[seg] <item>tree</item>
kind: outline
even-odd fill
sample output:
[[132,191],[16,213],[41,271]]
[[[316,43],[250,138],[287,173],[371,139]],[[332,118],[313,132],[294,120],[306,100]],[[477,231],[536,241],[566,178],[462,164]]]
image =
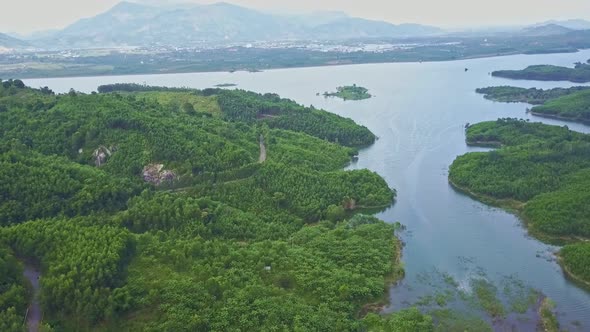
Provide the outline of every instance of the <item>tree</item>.
[[346,215],[345,209],[341,206],[333,205],[329,205],[326,211],[326,218],[331,221],[338,221],[344,219]]
[[183,111],[184,112],[189,115],[196,115],[196,111],[191,103],[187,102],[186,102],[184,103],[183,103],[182,107],[181,107]]

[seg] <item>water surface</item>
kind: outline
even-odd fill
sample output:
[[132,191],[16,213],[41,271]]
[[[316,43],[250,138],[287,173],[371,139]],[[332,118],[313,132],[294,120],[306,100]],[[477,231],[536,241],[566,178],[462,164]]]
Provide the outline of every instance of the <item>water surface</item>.
[[[520,69],[533,64],[549,64],[570,66],[575,62],[590,59],[590,50],[574,54],[524,55],[434,63],[379,64],[275,70],[261,73],[209,73],[27,80],[30,86],[48,86],[57,92],[65,92],[72,88],[85,92],[94,91],[99,84],[123,82],[145,83],[151,85],[199,88],[206,88],[222,83],[236,83],[239,88],[262,92],[274,92],[303,104],[315,106],[353,119],[373,131],[379,138],[375,145],[361,151],[359,160],[350,168],[367,168],[377,172],[398,190],[398,200],[393,207],[379,214],[380,218],[390,222],[398,221],[408,226],[402,237],[407,244],[404,250],[406,277],[401,284],[391,289],[391,306],[385,310],[396,310],[413,303],[421,296],[440,286],[425,281],[433,272],[448,273],[464,288],[469,289],[469,280],[479,275],[497,283],[507,278],[519,279],[556,301],[562,327],[573,331],[590,329],[590,294],[567,280],[552,255],[558,248],[544,244],[528,236],[517,217],[497,208],[491,208],[453,190],[447,182],[448,167],[457,156],[475,150],[465,145],[464,124],[506,117],[516,117],[565,126],[564,122],[534,117],[525,113],[526,104],[507,104],[488,101],[473,91],[477,88],[494,85],[546,88],[572,86],[577,84],[562,82],[513,81],[489,76],[490,71],[502,69]],[[367,87],[375,97],[364,101],[343,101],[315,95],[354,83]],[[590,128],[581,124],[566,123],[573,130],[588,133]],[[523,323],[522,329],[533,329],[534,325]],[[573,325],[574,321],[582,322],[582,326]]]

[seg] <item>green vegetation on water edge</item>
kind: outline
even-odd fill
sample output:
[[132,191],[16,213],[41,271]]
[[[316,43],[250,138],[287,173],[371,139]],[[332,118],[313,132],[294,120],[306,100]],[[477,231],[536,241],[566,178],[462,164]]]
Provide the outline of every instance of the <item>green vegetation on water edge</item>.
[[477,88],[476,93],[483,94],[485,98],[494,101],[512,103],[528,103],[534,105],[541,105],[550,100],[590,89],[590,87],[580,86],[568,88],[555,88],[546,90],[534,88],[524,88],[508,86],[496,86],[496,87]]
[[367,88],[361,87],[355,84],[351,86],[344,86],[338,87],[336,92],[325,92],[324,95],[326,97],[336,97],[340,98],[344,100],[361,100],[368,99],[372,97]]
[[590,91],[582,91],[551,100],[542,105],[534,107],[531,111],[536,115],[552,117],[586,123],[590,123]]
[[559,254],[562,263],[566,269],[566,273],[570,274],[575,279],[585,284],[586,288],[590,286],[590,245],[582,242],[564,247]]
[[549,332],[560,332],[559,323],[556,317],[554,312],[555,304],[551,299],[545,298],[542,302],[539,310],[539,314],[541,318],[541,325],[544,331]]
[[[488,202],[496,202],[504,207],[508,206],[504,202],[518,202],[509,206],[516,209],[522,215],[531,231],[543,238],[564,239],[570,241],[590,237],[590,209],[587,203],[590,199],[590,135],[573,132],[566,127],[553,126],[513,119],[501,119],[494,122],[485,122],[470,126],[467,130],[467,144],[480,145],[493,142],[501,148],[488,152],[469,153],[457,158],[450,167],[449,179],[451,183],[477,197]],[[588,281],[589,274],[583,266],[587,261],[582,258],[590,246],[586,241],[575,245],[566,245],[563,250],[563,262],[566,268],[581,279]]]
[[[378,174],[365,170],[342,171],[358,148],[374,142],[374,134],[350,120],[317,109],[305,107],[272,94],[261,95],[245,91],[170,89],[130,85],[103,86],[100,94],[69,93],[57,96],[49,89],[30,89],[17,80],[0,83],[0,331],[22,331],[28,298],[19,257],[39,262],[43,324],[59,331],[102,330],[171,331],[197,331],[280,330],[355,331],[367,328],[367,322],[357,315],[366,304],[383,299],[389,281],[403,273],[399,259],[400,246],[394,235],[396,227],[370,216],[352,213],[363,207],[386,207],[394,201],[395,193]],[[400,324],[429,323],[428,317],[416,312],[402,313],[397,320]],[[268,158],[260,162],[261,144],[265,145]]]
[[535,115],[579,122],[590,123],[590,87],[583,86],[567,88],[557,88],[546,90],[533,88],[529,89],[506,86],[500,86],[477,89],[476,92],[484,94],[486,99],[503,102],[523,102],[538,105],[532,108],[530,112]]
[[569,81],[577,83],[583,83],[590,82],[590,63],[576,63],[573,68],[550,65],[533,65],[521,70],[501,70],[492,72],[492,76],[512,79],[525,80],[556,81]]

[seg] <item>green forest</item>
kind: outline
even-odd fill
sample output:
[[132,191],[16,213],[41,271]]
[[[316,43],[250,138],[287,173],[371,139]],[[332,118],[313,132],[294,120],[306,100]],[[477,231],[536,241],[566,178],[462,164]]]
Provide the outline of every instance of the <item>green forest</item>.
[[513,210],[521,214],[530,232],[543,240],[564,242],[567,244],[560,254],[566,270],[586,282],[590,281],[587,254],[590,249],[590,244],[582,240],[590,237],[590,209],[588,203],[590,197],[590,135],[573,132],[566,127],[553,126],[514,119],[500,119],[493,122],[485,122],[467,127],[467,144],[479,146],[493,146],[499,148],[488,152],[474,152],[458,157],[450,167],[449,180],[457,188],[485,202]]
[[496,87],[477,88],[476,93],[483,94],[486,99],[499,102],[516,103],[528,103],[534,105],[542,105],[548,101],[568,95],[575,94],[579,92],[589,90],[590,87],[579,86],[568,88],[556,88],[544,90],[545,89],[531,88],[524,88],[508,86],[496,86]]
[[590,91],[582,91],[554,99],[550,100],[542,105],[534,107],[531,111],[535,115],[560,118],[564,119],[586,123],[590,123]]
[[590,123],[590,88],[582,86],[567,88],[557,88],[546,90],[534,88],[529,89],[505,86],[476,89],[476,93],[484,94],[485,99],[502,102],[522,102],[537,105],[529,111],[534,115],[586,123]]
[[573,68],[550,65],[533,65],[521,70],[501,70],[492,72],[492,76],[512,79],[523,80],[555,81],[568,81],[578,83],[583,83],[590,82],[590,60],[586,63],[577,62]]
[[[99,93],[85,94],[74,91],[57,96],[49,88],[31,89],[18,80],[0,81],[0,331],[25,331],[24,319],[32,294],[23,273],[24,264],[35,264],[40,271],[40,302],[43,312],[43,331],[252,331],[433,331],[433,319],[412,308],[384,317],[372,314],[364,318],[369,308],[383,301],[389,284],[403,276],[396,226],[362,213],[364,208],[383,208],[393,204],[395,193],[378,174],[365,170],[342,171],[360,147],[372,144],[376,137],[367,129],[350,120],[270,94],[263,95],[244,91],[171,89],[131,85],[102,86]],[[263,144],[268,158],[259,158]]]

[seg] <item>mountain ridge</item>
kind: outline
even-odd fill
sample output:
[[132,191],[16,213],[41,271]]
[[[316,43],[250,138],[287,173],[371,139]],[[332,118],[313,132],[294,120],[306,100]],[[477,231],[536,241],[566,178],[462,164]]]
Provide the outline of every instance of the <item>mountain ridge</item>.
[[93,17],[81,19],[56,33],[50,38],[37,40],[38,44],[48,47],[71,47],[76,48],[126,46],[142,46],[155,45],[178,46],[194,45],[205,42],[234,42],[257,41],[298,40],[341,40],[358,38],[407,37],[414,37],[440,34],[442,30],[435,27],[417,24],[396,24],[353,17],[339,12],[316,13],[305,15],[286,15],[272,14],[223,2],[205,5],[193,4],[176,4],[165,6],[154,6],[124,1],[119,3],[107,11]]
[[22,40],[15,38],[4,33],[0,33],[0,49],[4,48],[9,49],[22,48],[28,46],[29,46],[28,43]]
[[523,34],[529,36],[547,36],[567,34],[568,33],[576,30],[568,28],[558,24],[552,23],[549,24],[532,26],[524,28],[522,31]]

